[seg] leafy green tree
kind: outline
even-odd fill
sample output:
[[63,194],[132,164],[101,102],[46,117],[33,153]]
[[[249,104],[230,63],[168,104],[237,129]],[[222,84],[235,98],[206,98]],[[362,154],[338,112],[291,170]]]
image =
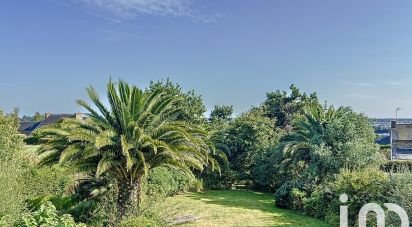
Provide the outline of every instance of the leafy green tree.
[[34,121],[40,121],[44,120],[44,115],[43,115],[38,112],[37,111],[33,117]]
[[233,111],[233,107],[231,104],[230,106],[226,105],[221,105],[223,106],[216,105],[212,111],[211,112],[209,119],[209,121],[214,122],[228,121],[232,119]]
[[261,153],[277,143],[280,134],[278,132],[275,126],[276,122],[264,115],[264,111],[260,108],[254,108],[251,110],[242,114],[233,121],[229,126],[227,130],[227,141],[226,143],[230,151],[229,159],[232,169],[237,170],[241,179],[250,179],[250,173],[252,169],[256,164],[256,159],[263,154]]
[[218,173],[214,171],[209,167],[204,171],[197,173],[198,177],[202,179],[203,185],[206,189],[226,189],[231,188],[232,184],[236,181],[236,176],[235,171],[232,170],[229,162],[227,157],[231,156],[231,151],[227,144],[228,140],[228,135],[227,131],[229,127],[232,120],[231,116],[233,111],[232,106],[215,106],[214,110],[212,110],[208,123],[205,126],[210,135],[210,139],[216,148],[216,152],[214,157],[219,164],[221,171]]
[[162,92],[170,95],[171,96],[176,96],[180,100],[176,100],[173,104],[175,108],[180,108],[181,110],[178,114],[177,119],[179,120],[186,121],[197,124],[201,124],[205,123],[205,119],[204,115],[206,111],[206,108],[200,95],[196,94],[194,90],[190,90],[185,93],[182,88],[179,84],[172,82],[169,78],[165,81],[151,81],[149,86],[146,92],[153,93]]
[[39,130],[43,145],[41,150],[44,156],[43,163],[45,164],[58,162],[62,164],[68,163],[76,166],[81,170],[93,173],[96,178],[107,177],[115,180],[118,188],[117,208],[120,216],[124,216],[129,209],[135,205],[139,206],[141,196],[143,179],[150,169],[160,166],[167,166],[189,172],[191,168],[201,170],[207,165],[211,164],[218,168],[215,161],[211,156],[215,148],[210,144],[207,132],[200,127],[180,120],[185,113],[181,108],[175,108],[179,100],[176,95],[168,93],[163,89],[156,89],[144,91],[121,81],[116,85],[110,81],[107,87],[107,95],[110,107],[104,106],[95,90],[91,86],[87,89],[89,97],[94,105],[94,107],[81,100],[77,101],[80,105],[89,111],[89,118],[85,122],[73,119],[66,119],[62,123],[43,128]]
[[296,189],[301,190],[305,194],[310,195],[316,187],[330,179],[335,174],[339,173],[341,169],[345,168],[353,170],[360,169],[369,166],[379,166],[383,160],[380,155],[378,147],[374,144],[374,134],[373,129],[368,120],[364,115],[354,113],[350,108],[342,107],[336,109],[332,106],[327,108],[317,104],[306,107],[305,114],[297,118],[293,123],[293,131],[283,137],[276,153],[273,158],[274,162],[279,164],[276,165],[276,170],[277,176],[275,181],[279,183],[277,193],[277,203],[281,206],[290,206],[291,192]]
[[43,115],[38,112],[36,112],[33,116],[29,116],[25,115],[22,117],[21,121],[38,121],[36,122],[44,120],[44,115]]
[[318,99],[316,93],[313,93],[309,95],[305,93],[301,93],[299,89],[293,84],[290,87],[290,95],[285,91],[278,90],[274,92],[270,92],[266,94],[266,99],[262,105],[266,112],[268,117],[272,119],[276,119],[276,126],[281,127],[285,127],[290,125],[295,116],[302,114],[305,106],[312,103],[318,103]]
[[[308,107],[304,115],[298,119],[293,124],[293,132],[287,135],[282,138],[280,147],[284,152],[285,157],[295,158],[295,162],[299,160],[308,161],[329,157],[328,164],[325,163],[328,171],[336,172],[345,165],[348,168],[354,167],[358,168],[373,163],[374,160],[378,160],[378,147],[374,145],[374,139],[375,137],[373,129],[369,123],[367,117],[353,112],[350,108],[344,107],[340,107],[336,109],[332,106],[326,108],[318,104]],[[365,163],[359,163],[365,160],[360,157],[350,152],[356,150],[359,154],[363,154],[367,160]],[[363,150],[355,149],[357,146],[362,146]]]

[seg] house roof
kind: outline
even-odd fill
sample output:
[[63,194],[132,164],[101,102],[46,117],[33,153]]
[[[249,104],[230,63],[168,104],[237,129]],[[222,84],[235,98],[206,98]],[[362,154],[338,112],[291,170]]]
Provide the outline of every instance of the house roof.
[[26,135],[30,135],[34,132],[33,131],[41,127],[59,122],[65,118],[76,118],[76,114],[49,114],[43,121],[37,122],[20,122],[19,132],[24,134]]
[[42,122],[36,122],[30,121],[28,122],[21,122],[20,124],[19,131],[25,134],[30,134],[34,129],[38,127],[38,125]]
[[42,121],[40,123],[38,127],[40,127],[51,124],[57,123],[65,118],[75,118],[75,114],[52,114],[46,118]]

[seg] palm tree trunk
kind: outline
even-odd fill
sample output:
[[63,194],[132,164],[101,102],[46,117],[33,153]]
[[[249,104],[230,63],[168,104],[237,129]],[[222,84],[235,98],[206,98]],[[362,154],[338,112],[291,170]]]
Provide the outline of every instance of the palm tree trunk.
[[133,208],[138,208],[140,204],[141,198],[141,179],[139,179],[132,183],[130,181],[120,182],[119,185],[117,204],[118,212],[121,217],[125,216],[129,210],[130,211]]

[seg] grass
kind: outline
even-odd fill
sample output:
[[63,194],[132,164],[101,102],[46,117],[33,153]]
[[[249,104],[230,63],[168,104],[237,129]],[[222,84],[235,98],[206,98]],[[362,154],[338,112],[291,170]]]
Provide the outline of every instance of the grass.
[[290,210],[282,209],[274,207],[273,194],[241,190],[225,190],[223,191],[209,191],[201,193],[190,193],[173,197],[167,199],[165,204],[175,212],[172,216],[194,215],[201,218],[194,223],[183,225],[184,226],[265,226],[288,226],[315,227],[330,226],[321,221],[308,217]]

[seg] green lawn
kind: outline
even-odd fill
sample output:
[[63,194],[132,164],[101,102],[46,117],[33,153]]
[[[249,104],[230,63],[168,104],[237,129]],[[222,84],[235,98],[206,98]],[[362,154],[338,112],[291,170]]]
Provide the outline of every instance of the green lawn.
[[190,193],[173,197],[167,199],[165,206],[174,207],[175,212],[172,216],[194,215],[201,218],[194,223],[183,226],[274,226],[312,226],[316,227],[327,226],[324,222],[303,215],[289,210],[281,209],[274,207],[273,194],[239,190],[225,191],[210,191],[202,193]]

